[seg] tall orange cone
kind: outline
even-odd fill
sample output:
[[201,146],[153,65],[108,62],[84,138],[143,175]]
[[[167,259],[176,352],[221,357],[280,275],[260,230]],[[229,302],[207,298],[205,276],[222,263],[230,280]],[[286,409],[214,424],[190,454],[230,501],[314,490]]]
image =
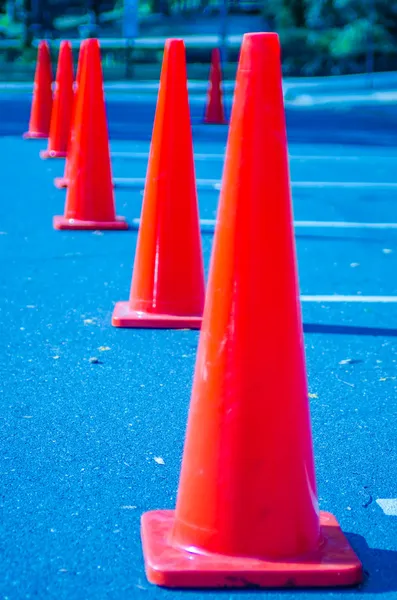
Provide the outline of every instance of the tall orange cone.
[[185,49],[183,40],[171,39],[166,41],[160,83],[143,203],[141,224],[139,232],[129,301],[116,303],[111,323],[118,327],[190,328],[200,328],[204,301],[204,279],[195,177],[191,126],[187,87]]
[[176,510],[154,511],[143,515],[141,529],[147,576],[152,583],[169,587],[279,587],[352,585],[361,581],[361,564],[331,514],[318,511],[305,369],[304,348],[296,267],[278,36],[272,33],[244,35],[237,77],[217,223],[191,401]]
[[49,138],[48,148],[40,153],[41,158],[64,158],[67,154],[67,149],[70,132],[73,101],[73,58],[71,45],[69,41],[62,41],[60,47],[57,71]]
[[222,77],[220,53],[219,48],[212,49],[210,74],[208,91],[204,122],[208,124],[226,124],[227,122],[224,111],[222,88]]
[[124,219],[115,216],[115,211],[107,125],[99,42],[95,39],[87,40],[83,69],[77,101],[72,146],[72,152],[70,170],[70,180],[66,199],[65,212],[64,216],[54,216],[54,228],[59,229],[127,229],[128,226]]
[[39,45],[34,83],[33,97],[29,125],[29,130],[22,136],[26,139],[37,139],[48,138],[49,134],[52,109],[52,73],[50,51],[47,41],[41,41]]
[[77,101],[77,97],[83,66],[86,44],[87,40],[83,40],[80,45],[79,55],[77,69],[76,79],[74,85],[74,94],[72,111],[70,132],[67,151],[67,155],[65,163],[64,173],[63,177],[58,177],[54,179],[54,186],[60,189],[68,187],[69,176],[70,158],[72,154],[72,143],[74,138],[73,133],[75,126],[75,117]]

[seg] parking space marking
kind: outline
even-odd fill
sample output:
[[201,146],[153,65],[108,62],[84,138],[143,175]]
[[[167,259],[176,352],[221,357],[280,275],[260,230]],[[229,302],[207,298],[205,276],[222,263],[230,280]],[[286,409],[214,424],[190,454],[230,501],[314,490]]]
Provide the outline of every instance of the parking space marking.
[[[288,156],[290,160],[305,161],[332,161],[341,162],[345,161],[350,162],[355,162],[365,160],[371,161],[375,160],[379,160],[379,157],[368,156],[332,155],[296,155],[292,154]],[[112,158],[148,159],[149,152],[135,151],[112,151],[111,154]],[[223,161],[225,155],[222,153],[195,153],[194,156],[195,160],[199,161],[212,160],[216,160]],[[397,156],[386,156],[381,159],[384,160],[388,160],[397,161]]]
[[[131,151],[132,152],[126,151],[111,151],[111,158],[120,158],[143,159],[148,159],[149,155],[149,152]],[[213,153],[204,154],[198,153],[194,155],[195,160],[199,161],[210,160],[223,160],[225,154],[211,154]]]
[[[115,187],[119,188],[138,189],[143,189],[145,185],[145,178],[139,178],[115,177],[113,180]],[[197,182],[197,187],[203,189],[219,189],[218,186],[220,187],[220,181],[212,179],[198,179]]]
[[346,188],[369,189],[397,189],[397,182],[360,182],[328,181],[294,181],[291,185],[298,188]]
[[[361,222],[363,223],[355,222],[331,221],[294,221],[294,228],[333,229],[333,228],[350,229],[367,229],[380,230],[397,229],[397,223],[373,223]],[[200,226],[210,231],[215,231],[216,219],[200,219]],[[140,227],[140,218],[136,218],[132,220],[133,227]]]
[[390,499],[377,499],[376,502],[381,508],[386,516],[397,516],[397,498],[392,498]]
[[[373,189],[397,189],[397,182],[357,182],[309,181],[296,181],[291,182],[291,186],[297,188],[315,189],[328,188],[341,189],[339,188]],[[114,183],[116,187],[125,188],[142,188],[145,184],[145,178],[139,178],[118,177],[114,178]],[[197,179],[196,184],[199,189],[210,189],[221,190],[221,180],[217,179]]]
[[397,303],[397,296],[378,296],[374,295],[370,296],[360,295],[341,295],[336,294],[332,295],[301,295],[301,302],[324,303]]
[[299,228],[332,228],[355,229],[397,229],[397,223],[381,223],[359,222],[328,221],[295,221],[294,226]]

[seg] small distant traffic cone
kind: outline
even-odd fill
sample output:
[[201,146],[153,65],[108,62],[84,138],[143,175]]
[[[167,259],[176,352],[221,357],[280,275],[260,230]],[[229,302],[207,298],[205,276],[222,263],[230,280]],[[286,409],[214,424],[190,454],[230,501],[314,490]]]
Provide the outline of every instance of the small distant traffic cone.
[[62,41],[60,47],[57,71],[49,138],[48,148],[40,153],[41,158],[45,159],[50,158],[64,158],[67,154],[67,149],[70,132],[73,101],[73,60],[71,44],[67,41]]
[[199,328],[201,324],[205,291],[193,153],[192,137],[188,96],[184,40],[170,39],[166,41],[143,202],[141,224],[139,232],[129,301],[116,303],[111,323],[117,327],[187,328]]
[[169,587],[277,587],[344,586],[358,583],[362,576],[361,564],[331,514],[318,511],[305,367],[304,348],[297,276],[282,90],[278,34],[245,34],[240,57],[206,300],[197,358],[176,510],[153,511],[143,515],[141,529],[146,572],[150,582]]
[[218,48],[212,49],[209,85],[207,95],[207,101],[204,122],[208,124],[227,124],[224,111],[222,87],[222,76],[220,52]]
[[34,83],[33,97],[29,125],[29,130],[23,135],[24,139],[42,139],[48,138],[49,134],[52,109],[52,73],[50,51],[47,41],[41,41],[38,48],[38,52]]
[[54,228],[59,229],[127,229],[128,226],[124,219],[115,216],[114,200],[107,125],[100,52],[98,39],[89,39],[87,43],[84,62],[76,108],[74,135],[69,176],[70,176],[64,216],[54,216]]
[[68,187],[69,177],[70,158],[72,154],[72,147],[74,136],[75,122],[75,118],[78,90],[82,72],[87,40],[83,40],[80,45],[79,55],[78,59],[76,79],[74,85],[74,94],[72,112],[70,131],[67,152],[63,177],[58,177],[54,179],[54,184],[58,189],[62,189]]

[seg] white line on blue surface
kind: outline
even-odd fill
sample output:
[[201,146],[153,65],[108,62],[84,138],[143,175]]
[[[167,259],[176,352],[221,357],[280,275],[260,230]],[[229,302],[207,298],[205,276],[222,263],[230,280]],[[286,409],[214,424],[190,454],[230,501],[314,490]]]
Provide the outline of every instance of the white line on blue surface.
[[397,296],[375,296],[353,295],[301,295],[300,298],[302,302],[321,303],[397,303]]
[[[377,189],[397,189],[397,182],[352,182],[312,181],[296,181],[291,183],[292,187],[299,188],[321,188],[330,188],[336,189],[340,188]],[[122,177],[120,178],[114,178],[114,183],[117,187],[124,188],[143,188],[145,184],[145,178],[132,178]],[[197,188],[202,189],[212,189],[219,190],[221,187],[221,181],[214,179],[197,179]]]
[[390,516],[397,516],[397,498],[393,498],[389,499],[377,499],[376,502],[382,509],[385,515]]
[[[145,185],[145,178],[129,178],[125,177],[117,178],[116,176],[113,180],[115,186],[119,188],[135,188],[142,189]],[[220,181],[213,179],[198,179],[197,182],[197,187],[203,189],[219,189],[218,186],[220,187]]]
[[313,181],[296,181],[291,183],[292,187],[309,188],[360,188],[375,189],[379,188],[388,189],[397,189],[397,182],[355,182]]
[[[352,162],[357,161],[368,160],[372,161],[380,158],[366,155],[361,156],[339,155],[295,155],[293,154],[288,156],[290,160],[305,161],[335,161],[339,162],[346,161]],[[112,158],[148,159],[149,152],[135,151],[112,151],[111,154]],[[224,157],[224,153],[195,153],[194,156],[195,160],[199,161],[210,160],[218,160],[223,161]],[[395,161],[397,158],[396,156],[384,156],[382,160],[386,159]]]
[[370,304],[372,303],[377,304],[397,304],[397,296],[362,296],[357,294],[356,296],[351,295],[333,294],[327,295],[315,294],[313,295],[305,295],[301,296],[301,302],[323,302],[325,305],[329,302],[362,302]]
[[306,228],[333,228],[356,229],[397,229],[397,223],[386,223],[378,222],[380,223],[362,222],[353,222],[331,221],[295,221],[294,223],[295,227]]
[[[134,151],[112,151],[111,154],[112,158],[121,158],[142,159],[148,159],[149,154],[148,152]],[[211,154],[213,153],[203,154],[198,153],[194,155],[195,160],[199,161],[206,160],[223,160],[224,156],[223,154]]]
[[[330,229],[334,228],[351,229],[373,229],[378,230],[397,229],[397,223],[380,223],[354,222],[332,221],[294,221],[295,228],[315,228]],[[200,219],[200,226],[204,228],[215,229],[216,221],[215,219]],[[132,222],[134,227],[140,227],[140,218],[135,218]]]

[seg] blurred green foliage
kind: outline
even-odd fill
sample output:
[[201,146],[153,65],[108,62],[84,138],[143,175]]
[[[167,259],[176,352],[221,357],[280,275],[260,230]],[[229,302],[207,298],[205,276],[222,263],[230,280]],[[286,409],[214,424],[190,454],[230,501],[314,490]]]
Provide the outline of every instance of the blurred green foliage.
[[395,70],[397,66],[397,0],[263,0],[263,14],[271,29],[279,32],[283,48],[285,73],[310,75],[321,74],[357,73],[373,67],[377,70]]

